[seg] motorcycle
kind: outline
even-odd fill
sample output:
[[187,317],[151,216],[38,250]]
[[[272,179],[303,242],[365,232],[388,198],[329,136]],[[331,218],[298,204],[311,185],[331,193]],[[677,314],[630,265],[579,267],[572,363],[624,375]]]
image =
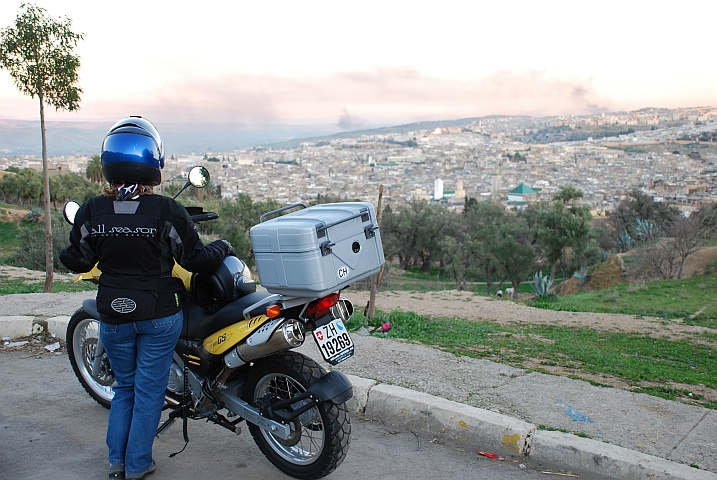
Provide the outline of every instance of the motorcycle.
[[[183,422],[184,441],[188,443],[187,420],[204,419],[238,434],[241,430],[240,423],[245,421],[256,444],[271,463],[288,475],[302,479],[322,478],[332,472],[344,461],[350,442],[351,425],[346,403],[353,395],[351,382],[338,370],[328,372],[313,359],[292,350],[302,345],[308,334],[312,335],[325,360],[333,366],[351,357],[355,348],[346,326],[353,313],[352,303],[335,291],[317,297],[257,290],[249,268],[237,257],[230,256],[211,274],[191,274],[176,264],[172,274],[182,279],[188,292],[184,313],[184,326],[169,373],[164,408],[168,415],[155,434],[159,437],[180,418]],[[109,408],[113,397],[114,373],[99,336],[99,316],[95,299],[87,299],[72,316],[67,327],[66,343],[71,365],[79,381],[90,396],[102,406]],[[210,173],[203,167],[193,167],[180,193],[190,186],[201,188],[207,185]],[[219,215],[194,207],[186,207],[194,222],[214,220]],[[72,223],[80,204],[69,201],[63,209],[66,221]],[[80,274],[78,280],[97,281],[101,273],[96,267],[90,272]],[[282,213],[285,208],[264,215],[261,220]],[[354,253],[358,242],[353,241]]]

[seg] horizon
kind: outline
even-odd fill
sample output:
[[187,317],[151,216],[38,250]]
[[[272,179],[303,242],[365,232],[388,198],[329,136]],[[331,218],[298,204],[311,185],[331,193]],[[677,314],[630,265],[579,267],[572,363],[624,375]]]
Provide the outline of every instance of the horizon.
[[[344,130],[333,124],[252,124],[189,122],[167,122],[155,123],[162,134],[167,153],[181,155],[211,152],[226,152],[262,146],[272,146],[284,143],[355,135],[359,133],[366,134],[373,131],[378,135],[385,134],[384,129],[427,130],[446,124],[450,126],[467,125],[478,120],[492,118],[530,118],[538,122],[543,119],[561,116],[575,118],[611,115],[623,116],[642,115],[651,110],[665,110],[658,107],[644,107],[636,110],[575,115],[553,115],[539,116],[517,115],[488,115],[477,117],[430,119],[417,122],[368,126],[351,130]],[[116,120],[86,120],[54,119],[46,121],[50,155],[84,155],[97,153],[106,132]],[[39,119],[18,119],[0,115],[0,155],[16,156],[29,155],[37,156],[40,150]],[[678,109],[666,109],[671,111],[682,110],[715,109],[709,106],[697,106]]]
[[[528,118],[538,122],[542,119],[557,117],[568,117],[575,118],[611,115],[624,116],[643,115],[651,110],[660,111],[716,109],[708,105],[673,109],[662,109],[658,107],[645,107],[629,111],[604,112],[578,115],[551,115],[539,116],[517,115],[488,115],[477,117],[430,119],[417,122],[366,126],[351,130],[344,130],[334,124],[251,124],[192,122],[167,122],[155,123],[162,134],[167,154],[183,155],[211,152],[227,152],[262,146],[272,146],[286,143],[355,135],[359,133],[366,134],[374,131],[378,135],[389,133],[380,130],[421,130],[432,129],[438,126],[450,126],[467,125],[477,120],[493,118]],[[50,156],[63,155],[89,155],[98,153],[102,139],[115,120],[87,120],[54,119],[46,121]],[[16,156],[29,155],[37,156],[40,150],[39,119],[15,119],[0,115],[0,155]]]

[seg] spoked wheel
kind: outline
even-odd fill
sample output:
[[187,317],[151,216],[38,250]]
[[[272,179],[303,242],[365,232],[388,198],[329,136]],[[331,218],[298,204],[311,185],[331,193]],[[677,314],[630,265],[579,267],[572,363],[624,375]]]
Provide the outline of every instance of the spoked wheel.
[[[336,405],[331,402],[323,402],[298,417],[290,424],[292,436],[285,440],[249,423],[250,431],[256,443],[268,459],[278,468],[287,474],[299,479],[314,479],[323,477],[334,471],[341,464],[347,453],[350,440],[350,421],[345,404]],[[289,399],[304,391],[326,374],[325,370],[313,360],[298,353],[288,351],[273,356],[256,363],[248,378],[245,390],[245,400],[256,405],[258,400],[271,395],[277,400]]]
[[116,382],[106,353],[104,353],[100,364],[101,370],[95,379],[92,375],[92,369],[95,358],[95,353],[99,336],[99,321],[91,317],[84,309],[80,308],[73,315],[69,321],[66,336],[66,343],[71,365],[79,381],[92,398],[105,408],[109,408],[114,394],[112,387]]

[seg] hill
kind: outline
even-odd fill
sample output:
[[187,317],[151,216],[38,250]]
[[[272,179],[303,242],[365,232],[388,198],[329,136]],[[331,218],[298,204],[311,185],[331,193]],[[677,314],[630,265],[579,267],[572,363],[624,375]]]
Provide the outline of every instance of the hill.
[[[156,124],[162,134],[164,143],[168,154],[183,154],[213,151],[226,151],[298,138],[323,135],[337,131],[338,125],[251,125],[192,123],[175,123],[165,122]],[[89,155],[99,153],[103,138],[115,121],[95,122],[69,122],[47,121],[48,146],[50,155]],[[0,155],[12,156],[21,155],[33,155],[40,158],[41,150],[39,121],[28,121],[5,119],[0,119]]]

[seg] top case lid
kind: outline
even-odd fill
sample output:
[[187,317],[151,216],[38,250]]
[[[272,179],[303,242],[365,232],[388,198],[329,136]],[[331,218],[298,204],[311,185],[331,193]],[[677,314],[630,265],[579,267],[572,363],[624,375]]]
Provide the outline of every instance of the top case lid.
[[252,227],[250,234],[252,242],[252,247],[255,253],[269,252],[276,253],[305,252],[315,250],[323,243],[328,241],[335,243],[363,232],[365,226],[370,225],[374,222],[375,214],[372,205],[368,202],[345,202],[332,204],[323,204],[311,207],[269,220]]

